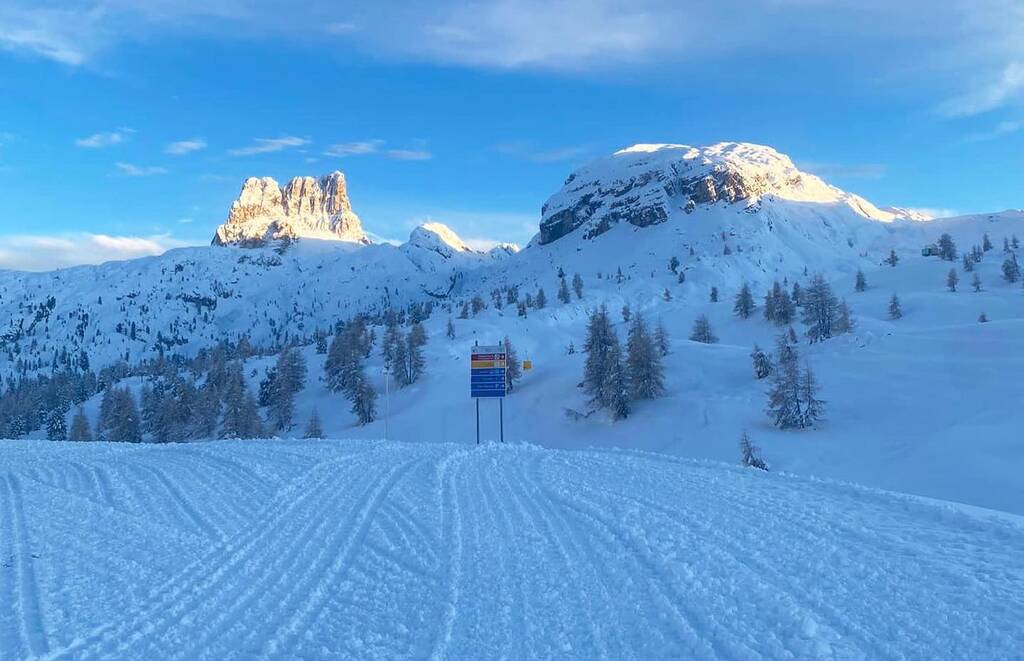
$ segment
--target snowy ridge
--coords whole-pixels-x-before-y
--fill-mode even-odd
[[[1024,540],[1022,523],[847,485],[639,453],[543,450],[529,446],[410,444],[331,441],[244,441],[166,446],[22,442],[0,444],[5,471],[0,477],[0,550],[14,571],[0,571],[0,650],[13,657],[214,659],[232,656],[315,658],[697,658],[1011,658],[1024,631],[1024,572],[1018,556]]]
[[[539,243],[550,243],[582,227],[583,238],[594,238],[621,222],[644,227],[668,221],[679,212],[689,213],[702,205],[743,203],[745,207],[758,207],[763,202],[771,205],[774,201],[809,203],[837,207],[840,214],[853,214],[862,219],[887,222],[906,216],[880,209],[862,198],[829,185],[816,176],[799,171],[790,158],[769,147],[744,143],[726,142],[700,148],[675,144],[635,145],[590,163],[571,174],[562,189],[544,203]]]

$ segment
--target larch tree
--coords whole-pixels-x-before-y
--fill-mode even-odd
[[[756,307],[749,283],[744,282],[736,296],[734,304],[734,313],[739,317],[745,319],[749,318],[752,314]]]
[[[805,333],[812,343],[823,341],[833,336],[834,332],[834,325],[839,313],[839,302],[834,295],[830,286],[823,276],[817,274],[812,278],[808,287],[803,290],[801,298],[802,312],[802,322],[809,327]]]
[[[644,399],[654,399],[664,394],[664,370],[661,355],[642,315],[638,312],[633,317],[627,340],[627,350],[626,367],[630,398],[635,400]]]
[[[691,334],[689,338],[692,341],[708,344],[717,343],[718,339],[713,332],[709,321],[706,315],[700,315],[695,319]]]
[[[515,348],[512,343],[508,335],[503,338],[503,345],[506,355],[505,385],[508,392],[514,391],[515,384],[522,376],[522,367]]]
[[[92,436],[89,425],[88,418],[80,405],[72,419],[71,427],[68,433],[68,440],[73,441],[92,441]]]
[[[888,315],[891,320],[897,320],[903,317],[902,307],[897,295],[894,293],[891,298],[888,305]]]

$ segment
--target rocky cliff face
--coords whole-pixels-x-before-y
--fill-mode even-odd
[[[311,238],[369,243],[358,217],[352,209],[347,193],[344,175],[336,171],[318,179],[311,177],[295,177],[282,188],[273,178],[250,178],[245,181],[239,196],[233,203],[225,223],[218,228],[212,242],[216,245],[236,245],[244,247],[261,247],[273,242],[288,242],[301,238]]]
[[[692,212],[698,205],[731,204],[757,205],[767,196],[802,202],[845,203],[867,218],[886,221],[898,218],[900,214],[880,210],[864,200],[827,184],[816,176],[799,171],[789,158],[769,147],[743,143],[721,143],[706,147],[666,144],[654,145],[640,144],[617,152],[583,167],[570,175],[561,189],[547,201],[542,209],[539,242],[545,245],[581,228],[582,238],[592,238],[623,222],[642,227],[664,222],[676,212]]]

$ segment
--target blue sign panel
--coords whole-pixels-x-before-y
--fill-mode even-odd
[[[470,365],[471,369],[471,398],[498,398],[506,396],[506,355],[503,346],[477,346],[472,349]]]

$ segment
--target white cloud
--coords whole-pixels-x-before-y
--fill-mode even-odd
[[[180,224],[191,224],[195,221],[191,218],[181,218],[176,221]]]
[[[333,157],[341,157],[357,155],[363,155],[375,153],[384,142],[381,140],[368,140],[366,141],[360,141],[334,144],[329,146],[325,151],[325,155]]]
[[[937,99],[947,98],[942,111],[952,115],[973,114],[1016,101],[1022,96],[1021,71],[1024,61],[1024,5],[1018,0],[722,0],[708,4],[673,0],[442,0],[426,3],[396,2],[360,3],[310,0],[296,13],[285,0],[66,0],[3,0],[0,4],[0,47],[80,67],[124,42],[178,34],[249,39],[282,38],[325,48],[358,49],[379,57],[498,70],[540,70],[573,73],[615,70],[630,76],[638,65],[653,65],[669,76],[718,58],[746,58],[738,65],[746,67],[752,55],[762,60],[781,54],[816,62],[807,75],[833,76],[859,73],[866,82],[921,83]],[[310,24],[324,26],[311,35]]]
[[[293,136],[284,136],[282,137],[269,139],[265,138],[257,138],[253,140],[253,144],[248,146],[229,150],[229,154],[235,156],[243,156],[277,152],[293,148],[304,146],[310,143],[310,139]]]
[[[847,164],[829,163],[803,162],[798,165],[803,170],[824,177],[879,179],[885,175],[887,168],[884,164]]]
[[[202,138],[195,137],[190,139],[169,143],[165,148],[164,152],[173,155],[182,155],[201,150],[207,147],[206,141]]]
[[[508,155],[538,163],[547,163],[576,160],[581,158],[589,152],[590,148],[583,146],[569,146],[553,148],[541,148],[528,141],[516,141],[495,145],[494,149],[500,153]]]
[[[1016,121],[1004,121],[999,123],[990,130],[971,133],[965,137],[965,142],[981,142],[991,140],[1018,132],[1024,129],[1024,121],[1014,120]]]
[[[375,139],[371,140],[332,144],[323,152],[326,156],[339,158],[351,156],[378,154],[397,160],[428,160],[432,158],[432,153],[422,148],[406,149],[392,149],[382,150],[385,140]]]
[[[426,150],[420,149],[393,149],[386,152],[387,156],[391,159],[417,161],[428,160],[432,158],[432,153]]]
[[[172,248],[194,245],[165,234],[142,237],[138,236],[119,236],[89,233],[49,235],[0,235],[0,268],[17,270],[42,271],[83,264],[97,264],[114,260],[122,260],[161,254]]]
[[[123,162],[117,162],[115,165],[120,172],[126,176],[133,177],[142,177],[165,174],[169,171],[165,168],[157,166],[140,166]]]
[[[1024,61],[1014,61],[1006,65],[998,76],[967,92],[956,96],[946,101],[940,105],[940,111],[951,116],[969,116],[984,113],[1004,105],[1007,101],[1024,93]]]
[[[121,128],[114,131],[104,132],[98,132],[84,138],[76,139],[75,142],[76,146],[83,148],[103,148],[123,143],[135,130],[126,128]]]

